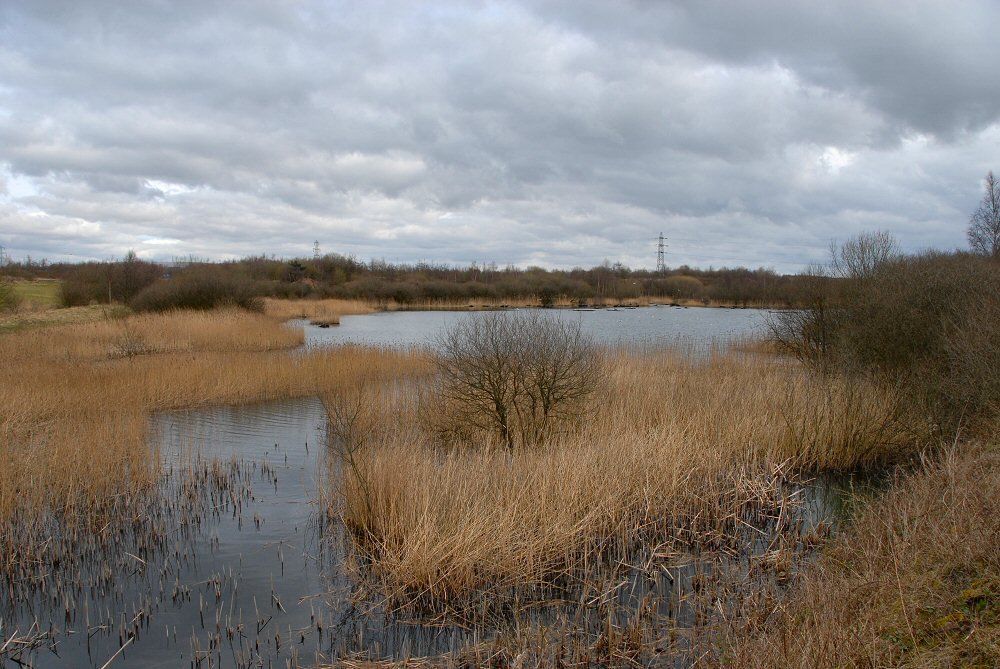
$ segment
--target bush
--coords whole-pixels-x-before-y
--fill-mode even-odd
[[[985,431],[1000,417],[1000,264],[964,253],[927,253],[904,257],[882,254],[876,262],[859,265],[863,269],[822,284],[818,276],[814,294],[805,310],[777,313],[770,319],[771,334],[784,347],[823,371],[878,377],[903,389],[914,409],[931,418],[942,432],[949,433],[963,427]]]
[[[58,273],[62,280],[62,306],[81,306],[93,303],[106,303],[110,301],[127,303],[144,289],[152,284],[162,276],[163,268],[159,265],[138,259],[134,254],[129,253],[124,260],[116,262],[86,263],[61,267]]]
[[[7,311],[11,311],[17,308],[21,301],[20,296],[17,292],[12,282],[0,279],[0,312]]]
[[[443,336],[439,343],[440,353],[437,359],[438,379],[430,422],[436,432],[447,439],[469,439],[476,431],[490,435],[509,449],[519,446],[538,446],[558,432],[559,426],[579,415],[585,399],[595,390],[601,369],[594,347],[582,333],[579,326],[535,313],[488,312],[475,315],[462,321]]]
[[[700,296],[704,288],[702,282],[695,277],[679,275],[677,276],[672,276],[657,282],[657,286],[664,295],[674,299],[694,299]]]
[[[205,310],[223,306],[236,306],[252,311],[263,312],[263,302],[258,296],[252,281],[206,267],[186,269],[169,279],[162,280],[144,289],[131,301],[130,306],[137,311],[164,311],[172,309],[196,309]]]
[[[846,296],[839,346],[842,365],[854,371],[875,370],[905,383],[913,396],[935,419],[943,430],[953,431],[964,425],[984,427],[998,417],[997,404],[1000,399],[1000,388],[994,379],[1000,372],[1000,326],[996,319],[1000,297],[1000,264],[966,254],[929,254],[895,260],[882,266],[866,284]]]
[[[811,267],[798,277],[791,298],[800,308],[770,312],[765,320],[772,339],[785,351],[791,353],[807,365],[824,369],[830,364],[833,347],[832,340],[836,332],[836,320],[839,315],[835,307],[838,287],[834,280],[826,275],[823,268]]]

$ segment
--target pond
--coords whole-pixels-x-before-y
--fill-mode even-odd
[[[235,407],[219,407],[166,413],[150,419],[151,446],[165,463],[160,486],[136,505],[133,519],[100,529],[111,540],[85,542],[73,566],[29,584],[4,583],[0,593],[0,644],[12,637],[23,643],[0,650],[0,666],[65,667],[245,667],[308,666],[358,654],[391,659],[448,653],[486,641],[497,630],[454,624],[425,624],[387,614],[376,596],[359,597],[344,529],[324,513],[330,461],[325,408],[318,398],[306,398]],[[595,570],[592,580],[577,590],[544,593],[550,604],[535,608],[516,624],[556,625],[567,620],[594,639],[609,622],[625,626],[641,606],[685,626],[701,616],[693,590],[705,587],[704,567],[695,556],[650,568],[652,556],[640,554]],[[574,320],[600,341],[649,345],[747,336],[759,331],[763,316],[758,310],[652,308],[585,312],[553,311],[555,317]],[[306,328],[310,346],[344,342],[399,346],[428,344],[446,326],[472,314],[463,312],[396,312],[344,318],[340,328]],[[798,487],[803,534],[834,517],[843,496],[838,486],[825,482]],[[747,539],[754,552],[766,551],[753,528]],[[746,570],[746,554],[741,554],[732,567]],[[53,529],[53,541],[63,541]]]
[[[699,346],[764,335],[766,310],[751,309],[693,308],[663,306],[582,310],[564,309],[538,310],[552,317],[579,324],[582,331],[599,343],[645,347],[659,347],[678,344]],[[464,311],[390,311],[366,315],[342,317],[339,326],[323,328],[302,322],[308,345],[355,344],[394,347],[433,345],[437,337],[455,323],[475,316],[476,312]]]

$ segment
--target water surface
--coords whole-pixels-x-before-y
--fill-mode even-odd
[[[707,345],[713,342],[721,343],[736,338],[764,335],[765,310],[753,309],[692,308],[658,306],[652,307],[585,310],[558,309],[538,310],[548,316],[579,324],[583,332],[599,343],[614,345],[622,344],[653,347],[681,344]],[[462,320],[475,317],[477,312],[463,311],[391,311],[366,315],[342,316],[340,326],[322,328],[303,322],[307,345],[358,344],[391,347],[403,347],[433,345],[441,333]]]
[[[344,566],[350,551],[342,526],[326,517],[320,494],[332,490],[323,474],[338,463],[327,447],[325,408],[317,398],[307,398],[234,407],[218,407],[165,413],[151,419],[151,448],[158,450],[167,470],[159,487],[135,508],[138,520],[112,529],[118,538],[88,554],[74,570],[52,576],[34,589],[0,591],[0,629],[5,637],[33,629],[39,643],[29,653],[0,655],[0,666],[100,668],[113,657],[112,667],[248,667],[311,666],[318,662],[362,653],[373,657],[400,658],[447,653],[490,638],[495,630],[420,623],[387,614],[375,595],[357,598],[356,572]],[[544,626],[572,618],[585,634],[598,635],[611,616],[624,626],[639,605],[652,606],[662,618],[687,625],[697,617],[690,601],[692,582],[702,570],[695,556],[651,569],[640,565],[649,557],[641,554],[627,564],[619,562],[595,571],[592,582],[566,592],[549,591],[550,604],[533,610],[526,621]],[[637,309],[584,311],[554,310],[545,313],[575,323],[600,343],[648,346],[717,342],[761,333],[764,311],[650,307]],[[309,346],[353,343],[386,346],[429,345],[446,329],[473,312],[392,312],[344,317],[339,328],[305,327]],[[805,528],[830,518],[837,501],[824,498],[829,485],[803,487]]]

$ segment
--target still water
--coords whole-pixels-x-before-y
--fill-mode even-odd
[[[738,338],[764,335],[766,311],[753,309],[692,308],[658,306],[653,307],[586,310],[555,309],[543,311],[546,315],[579,324],[583,332],[599,343],[651,347],[679,344],[684,345],[707,345],[714,341],[719,343]],[[475,312],[459,311],[397,311],[358,316],[343,316],[340,325],[325,329],[302,322],[309,345],[344,344],[358,344],[393,347],[433,345],[436,339],[453,324],[475,316]]]
[[[144,522],[129,521],[109,529],[117,538],[87,551],[72,570],[50,576],[29,589],[7,584],[0,592],[0,631],[3,637],[31,637],[32,646],[0,652],[0,666],[64,667],[263,667],[306,666],[359,653],[395,658],[446,653],[489,636],[489,630],[419,624],[385,615],[377,601],[358,602],[350,569],[345,569],[347,539],[337,522],[328,520],[321,500],[329,467],[328,455],[325,408],[316,398],[165,413],[150,419],[151,444],[165,464],[162,484],[135,510]],[[759,333],[764,316],[759,310],[654,308],[590,311],[553,310],[554,317],[579,322],[584,331],[603,343],[650,345],[718,341]],[[465,312],[396,312],[344,318],[339,328],[306,327],[308,345],[349,343],[397,346],[430,345],[444,328],[473,314]],[[654,594],[660,614],[679,620],[695,615],[684,603],[697,567],[690,563],[653,583],[635,571],[614,598],[627,614]],[[804,517],[814,523],[830,516],[829,486],[812,487]],[[588,610],[576,615],[584,627],[606,624],[606,614]]]

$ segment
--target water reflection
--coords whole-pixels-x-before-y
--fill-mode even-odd
[[[765,311],[753,309],[692,308],[660,306],[650,307],[579,311],[567,309],[544,310],[545,315],[579,324],[583,331],[600,343],[644,347],[662,347],[668,345],[702,345],[764,334]],[[356,316],[343,316],[339,326],[322,328],[303,321],[307,345],[358,344],[391,347],[403,347],[433,345],[440,334],[456,323],[474,316],[476,312],[458,311],[395,311]]]
[[[150,430],[167,468],[162,485],[132,512],[141,516],[104,529],[116,538],[92,549],[72,570],[48,576],[39,587],[19,589],[8,582],[0,595],[4,634],[36,630],[39,642],[21,654],[3,654],[4,667],[23,662],[34,667],[102,667],[112,656],[116,667],[201,667],[310,666],[339,657],[401,658],[452,653],[488,642],[505,624],[569,629],[585,643],[596,643],[608,625],[628,626],[642,610],[657,624],[690,629],[703,615],[704,598],[693,596],[718,585],[725,569],[749,570],[775,547],[769,544],[773,523],[794,521],[802,537],[829,523],[842,495],[829,480],[782,490],[751,508],[729,529],[729,561],[625,546],[593,561],[586,579],[510,593],[508,611],[519,611],[517,619],[492,611],[485,626],[417,622],[386,610],[376,591],[359,594],[354,569],[344,568],[351,551],[343,527],[327,518],[316,505],[326,484],[327,459],[325,408],[317,398],[236,407],[199,409],[156,416]],[[798,500],[793,517],[775,511],[783,499]]]

